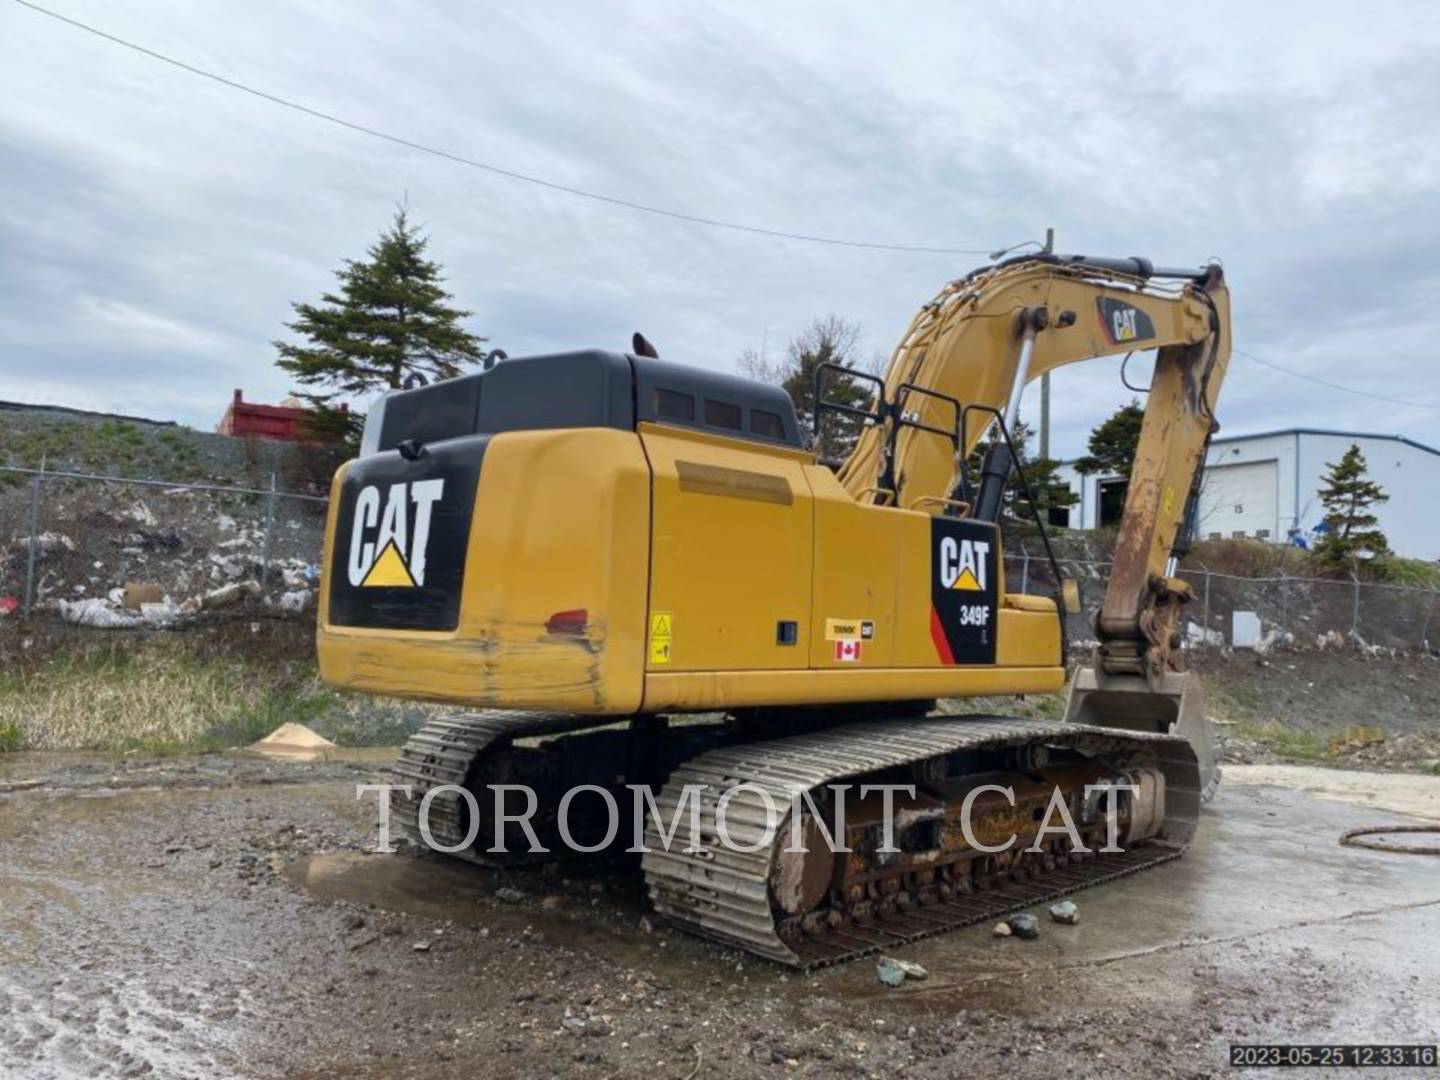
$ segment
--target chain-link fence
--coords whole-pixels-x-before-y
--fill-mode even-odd
[[[0,467],[0,632],[41,617],[69,625],[105,629],[182,626],[210,612],[263,609],[298,615],[313,607],[318,584],[327,499],[277,490],[273,475],[267,489],[109,477],[78,472]]]
[[[301,614],[313,609],[319,578],[327,499],[277,490],[274,478],[263,488],[106,477],[77,472],[0,467],[0,632],[21,625],[30,616],[101,629],[154,626],[175,627],[225,609]],[[1195,592],[1185,614],[1189,647],[1234,646],[1239,612],[1243,640],[1302,648],[1366,645],[1405,650],[1430,649],[1440,636],[1438,591],[1383,583],[1286,575],[1244,576],[1196,567],[1179,571]],[[1093,638],[1093,616],[1102,598],[1109,569],[1107,562],[1061,557],[1061,572],[1079,580],[1086,610],[1069,618],[1068,635],[1075,644]],[[1013,543],[1006,552],[1007,589],[1047,595],[1054,591],[1053,571],[1043,552]]]
[[[1276,574],[1251,577],[1199,567],[1182,567],[1177,574],[1191,585],[1194,594],[1184,616],[1187,648],[1250,646],[1319,649],[1349,646],[1428,651],[1440,644],[1440,590],[1359,580]],[[1084,611],[1067,619],[1067,633],[1072,644],[1094,638],[1094,616],[1101,603],[1111,567],[1110,562],[1057,557],[1062,575],[1074,577],[1080,585]],[[1054,574],[1047,557],[1022,546],[1020,552],[1006,551],[1007,589],[1050,596],[1054,591]]]

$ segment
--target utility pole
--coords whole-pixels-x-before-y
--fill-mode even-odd
[[[1045,371],[1041,378],[1041,391],[1038,452],[1041,458],[1049,458],[1050,406],[1050,371]],[[1046,254],[1054,254],[1054,228],[1047,228],[1045,245],[1042,251]]]

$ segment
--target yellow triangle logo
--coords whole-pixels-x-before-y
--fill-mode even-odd
[[[361,583],[361,587],[403,587],[414,588],[416,584],[394,541],[390,540],[373,564]]]
[[[968,568],[964,568],[961,572],[952,586],[952,589],[966,591],[982,591],[979,583],[972,570]]]

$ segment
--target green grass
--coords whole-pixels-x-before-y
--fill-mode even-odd
[[[1241,721],[1234,727],[1234,733],[1244,739],[1258,743],[1277,756],[1287,760],[1305,762],[1325,761],[1330,757],[1325,736],[1313,731],[1290,728],[1274,723],[1264,724],[1251,721]]]
[[[1440,590],[1440,563],[1394,556],[1386,556],[1376,561],[1378,576],[1389,583],[1423,589]]]
[[[0,754],[20,750],[24,744],[24,734],[17,723],[13,721],[0,722]]]
[[[78,420],[56,420],[41,426],[19,425],[0,419],[0,450],[5,464],[37,469],[44,460],[54,467],[59,464],[108,475],[146,470],[176,482],[199,477],[199,452],[181,428],[164,428],[154,434],[129,421],[107,420],[98,423]],[[28,483],[28,476],[0,473],[0,487]]]

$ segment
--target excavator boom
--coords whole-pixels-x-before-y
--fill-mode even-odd
[[[1011,465],[1007,447],[997,443],[978,490],[966,490],[963,463],[993,422],[1014,426],[1024,385],[1055,368],[1087,359],[1154,349],[1157,355],[1102,606],[1094,624],[1100,647],[1072,681],[1067,716],[1072,720],[1186,734],[1196,744],[1208,788],[1214,784],[1214,756],[1195,678],[1182,672],[1178,615],[1189,598],[1189,587],[1171,573],[1171,561],[1191,513],[1209,440],[1218,428],[1214,412],[1230,356],[1229,296],[1218,264],[1196,271],[1155,269],[1147,260],[1041,255],[984,269],[949,284],[916,314],[891,359],[884,377],[884,396],[908,423],[868,425],[839,475],[854,497],[904,506],[944,505],[943,498],[971,494],[971,512],[993,520]],[[958,401],[961,431],[957,449],[934,437],[934,429],[953,423]]]

